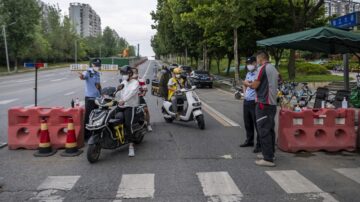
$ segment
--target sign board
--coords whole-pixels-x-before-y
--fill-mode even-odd
[[[29,68],[35,68],[36,66],[37,69],[42,68],[47,66],[47,64],[45,63],[24,63],[24,67]]]
[[[330,21],[331,25],[331,26],[339,28],[348,28],[356,26],[360,24],[360,11],[352,13],[342,16],[341,16]]]

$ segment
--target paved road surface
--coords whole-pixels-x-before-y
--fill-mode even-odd
[[[255,157],[251,148],[238,148],[239,144],[244,141],[244,128],[241,116],[242,112],[241,101],[234,100],[231,94],[215,89],[198,89],[198,94],[205,104],[204,108],[206,127],[204,131],[199,130],[194,122],[166,124],[163,120],[160,112],[161,100],[148,94],[147,100],[150,107],[154,131],[146,136],[143,143],[136,147],[136,157],[128,158],[126,147],[111,151],[103,151],[99,163],[89,165],[84,154],[71,158],[60,157],[59,152],[54,156],[46,158],[35,158],[32,151],[20,150],[10,151],[6,148],[0,149],[0,177],[3,177],[3,186],[0,190],[0,201],[180,201],[221,201],[225,202],[238,201],[360,201],[360,162],[359,155],[346,153],[329,154],[320,152],[311,154],[290,154],[277,151],[276,156],[277,167],[270,168],[257,167],[254,163]],[[76,74],[64,69],[40,72],[39,95],[39,106],[69,106],[71,98],[83,97],[83,82],[78,79]],[[7,109],[12,106],[30,106],[33,102],[33,74],[22,74],[0,78],[0,141],[7,141]],[[117,75],[113,73],[102,73],[102,86],[116,85]],[[152,77],[152,68],[159,65],[157,61],[149,61],[140,66],[142,75],[149,68],[146,77]]]

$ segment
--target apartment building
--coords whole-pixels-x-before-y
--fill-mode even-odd
[[[76,32],[80,35],[84,37],[92,36],[96,36],[102,33],[101,26],[101,20],[98,14],[93,10],[89,4],[77,3],[70,3],[69,12],[69,16],[75,28]]]
[[[360,11],[360,1],[358,0],[325,0],[325,15],[328,16],[326,17],[335,15],[338,16],[346,15],[346,14],[358,11]]]

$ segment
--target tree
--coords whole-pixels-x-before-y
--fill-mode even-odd
[[[315,1],[307,0],[288,0],[289,4],[289,12],[291,16],[292,20],[293,30],[291,31],[295,32],[302,31],[308,28],[314,27],[325,24],[327,20],[324,16],[324,9],[323,5],[325,0],[318,0],[315,4]],[[289,79],[295,79],[296,72],[295,65],[295,50],[290,50],[290,53],[288,67]]]
[[[9,25],[15,21],[15,25],[7,27],[8,45],[10,53],[10,57],[15,61],[15,70],[16,72],[19,60],[24,58],[28,50],[28,47],[34,43],[36,27],[39,23],[40,17],[40,10],[36,0],[2,0],[2,5],[1,3],[0,9],[2,24]]]

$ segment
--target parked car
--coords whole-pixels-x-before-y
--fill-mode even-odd
[[[198,87],[208,86],[210,88],[214,87],[213,86],[213,80],[214,80],[212,76],[210,75],[208,71],[198,70],[194,70],[196,71],[192,71],[190,75],[190,80],[192,83],[194,85]]]

